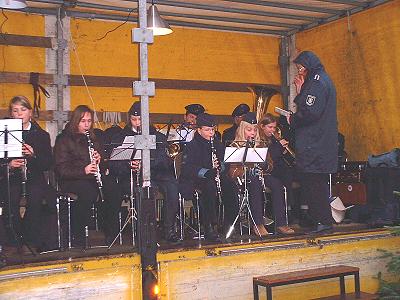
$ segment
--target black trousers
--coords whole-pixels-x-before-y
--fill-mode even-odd
[[[301,196],[304,197],[303,203],[307,203],[309,207],[309,213],[310,215],[316,223],[321,223],[325,225],[332,225],[332,216],[330,204],[329,193],[329,174],[325,173],[299,173],[299,178],[301,185]]]
[[[271,190],[272,205],[276,226],[282,226],[286,225],[284,191],[283,186],[280,180],[271,175],[264,176],[265,185]],[[254,220],[257,225],[263,224],[263,212],[264,202],[262,182],[258,176],[249,176],[248,180],[249,202],[252,215]],[[231,190],[234,192],[230,202],[228,202],[228,198],[224,197],[226,224],[232,224],[238,212],[240,203],[239,202],[238,195],[243,187],[239,187],[235,181],[231,180],[230,182]],[[224,190],[230,191],[228,187],[229,182],[225,182],[226,187]]]
[[[179,205],[178,182],[174,179],[169,180],[158,180],[154,182],[158,187],[160,192],[164,195],[163,210],[163,214],[164,220],[163,224],[166,231],[171,230],[175,224],[176,216],[178,209]]]
[[[60,184],[62,192],[66,193],[67,192],[76,194],[78,198],[73,204],[72,223],[72,233],[76,241],[82,242],[85,235],[84,228],[89,225],[91,208],[92,204],[96,202],[99,193],[97,184],[95,180],[83,179],[78,179],[76,180],[70,180],[61,182]]]
[[[27,200],[25,216],[21,218],[19,210],[19,206],[21,195],[21,186],[20,182],[11,181],[10,184],[11,215],[8,209],[7,188],[5,182],[2,183],[2,196],[4,203],[4,209],[3,218],[4,226],[7,230],[8,240],[1,241],[6,243],[9,241],[13,242],[15,238],[23,237],[25,242],[34,247],[40,247],[45,246],[48,248],[55,248],[57,241],[56,230],[54,230],[56,222],[55,214],[56,194],[55,190],[48,186],[46,182],[40,178],[36,180],[28,181],[26,186],[27,192]]]
[[[200,212],[200,218],[202,225],[215,225],[217,222],[216,210],[217,210],[217,196],[216,184],[215,180],[211,179],[202,179],[197,188],[200,192],[199,196]]]

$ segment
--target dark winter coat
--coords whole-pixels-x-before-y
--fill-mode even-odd
[[[307,76],[300,92],[294,100],[297,106],[297,112],[291,116],[291,126],[295,129],[296,147],[296,166],[299,172],[318,173],[333,173],[337,171],[338,157],[338,135],[336,105],[336,91],[334,85],[317,56],[310,51],[304,51],[295,59],[295,63],[300,64],[308,70]]]
[[[85,167],[90,164],[90,160],[88,144],[88,140],[85,134],[72,133],[68,130],[64,130],[57,138],[54,148],[55,166],[55,170],[60,180],[71,180],[82,179],[95,180],[94,174],[85,174]],[[94,148],[104,159],[104,152],[101,144],[93,134],[91,139],[94,144]]]
[[[182,170],[180,178],[180,182],[183,193],[188,196],[191,194],[194,188],[199,186],[205,179],[204,175],[208,170],[212,169],[211,150],[211,143],[196,132],[192,141],[188,143],[188,144],[184,151]],[[223,161],[225,148],[221,142],[217,140],[214,140],[214,146],[216,150],[218,160],[221,162],[222,170],[224,170]]]

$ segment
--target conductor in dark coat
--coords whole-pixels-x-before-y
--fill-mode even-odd
[[[298,74],[295,78],[295,83],[297,95],[294,101],[297,106],[297,112],[288,117],[288,121],[295,130],[296,148],[296,167],[298,172],[300,172],[301,183],[303,190],[302,195],[307,196],[311,215],[317,223],[316,232],[328,230],[332,229],[332,219],[329,198],[329,173],[336,173],[338,162],[338,136],[336,102],[336,89],[331,79],[325,70],[318,57],[313,53],[309,51],[305,51],[300,53],[294,61],[298,70]]]

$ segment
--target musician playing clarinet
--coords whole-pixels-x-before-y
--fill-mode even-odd
[[[168,157],[166,152],[167,142],[166,136],[159,132],[158,133],[152,125],[150,128],[150,134],[156,136],[156,149],[151,151],[151,174],[152,182],[164,196],[163,209],[163,224],[164,238],[167,242],[174,243],[178,243],[178,238],[175,231],[176,214],[178,210],[179,203],[178,184],[174,174],[173,163],[172,159]],[[110,170],[112,174],[118,178],[120,187],[123,191],[123,194],[130,194],[130,180],[134,181],[135,188],[141,187],[141,173],[140,160],[131,160],[130,162],[122,161],[110,161]],[[128,123],[123,130],[112,138],[113,146],[117,146],[121,144],[126,136],[132,136],[140,134],[141,130],[141,114],[140,101],[136,101],[131,107],[128,112]]]
[[[204,235],[206,240],[213,242],[221,242],[215,227],[217,223],[217,216],[218,198],[217,183],[216,178],[219,173],[223,173],[224,169],[223,161],[224,151],[224,145],[217,139],[213,140],[215,150],[214,161],[213,160],[213,151],[211,141],[215,135],[215,129],[216,123],[214,117],[206,113],[202,113],[197,116],[197,129],[192,140],[184,150],[184,154],[181,178],[181,183],[190,183],[192,187],[192,191],[197,190],[200,197],[200,220],[204,229]]]
[[[55,235],[50,235],[49,226],[46,222],[48,219],[44,209],[44,205],[50,207],[55,212],[55,206],[56,194],[47,184],[43,173],[51,168],[53,161],[49,134],[45,131],[33,120],[32,111],[32,107],[28,99],[24,96],[15,96],[10,100],[9,107],[9,111],[11,118],[18,119],[22,119],[23,130],[22,137],[23,141],[22,149],[23,157],[13,159],[8,162],[10,173],[11,219],[14,233],[10,234],[11,239],[15,238],[14,234],[18,237],[22,236],[27,244],[33,247],[39,252],[43,250],[47,250],[55,246]],[[5,168],[2,168],[1,190],[5,193],[1,193],[2,201],[7,201],[6,196],[7,187],[6,187]],[[8,206],[3,207],[7,210]],[[9,218],[9,212],[7,212]]]
[[[85,238],[86,228],[89,224],[91,207],[94,202],[104,214],[104,219],[102,222],[107,245],[118,233],[118,213],[121,202],[114,184],[112,180],[104,174],[105,167],[102,159],[103,153],[103,147],[96,136],[93,132],[93,112],[87,105],[78,105],[72,113],[70,120],[66,129],[57,137],[54,149],[55,161],[55,170],[58,176],[60,188],[62,192],[76,194],[78,198],[73,204],[72,225],[73,245],[77,247],[85,247],[86,242]]]

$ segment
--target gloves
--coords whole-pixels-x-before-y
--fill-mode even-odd
[[[205,178],[210,179],[214,179],[216,177],[217,171],[216,169],[209,169],[204,175]]]

